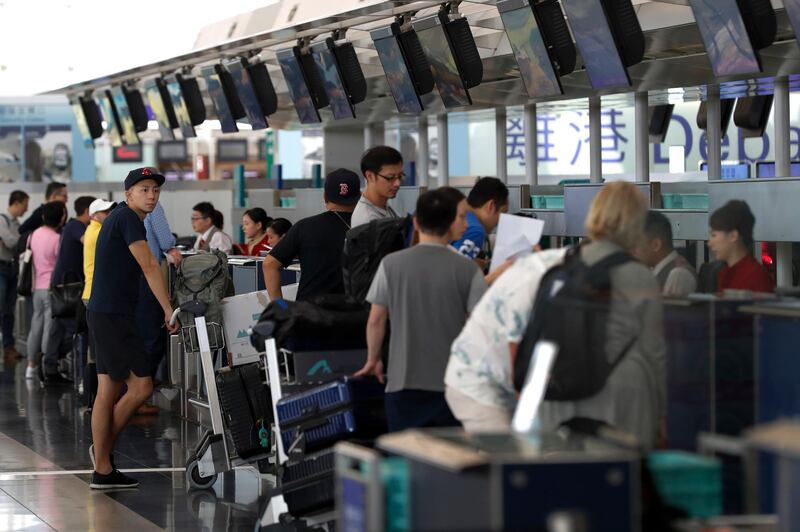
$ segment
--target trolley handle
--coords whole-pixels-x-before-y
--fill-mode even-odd
[[[176,321],[177,323],[178,316],[181,311],[180,305],[179,307],[175,308],[175,309],[172,314],[169,322],[170,326],[175,325]]]

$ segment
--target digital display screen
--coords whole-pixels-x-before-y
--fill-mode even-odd
[[[800,0],[784,0],[783,2],[784,8],[789,18],[795,34],[796,40],[800,34]]]
[[[562,94],[562,90],[533,11],[527,1],[520,2],[515,0],[514,2],[499,2],[498,7],[502,21],[520,71],[522,79],[527,91],[529,98],[545,97]],[[503,7],[512,3],[517,5],[524,4],[521,8],[504,11]]]
[[[776,164],[773,162],[758,162],[756,168],[756,178],[769,178],[776,177]],[[800,177],[800,162],[790,162],[790,176],[779,176],[782,177]]]
[[[419,114],[423,109],[421,102],[414,85],[397,39],[394,35],[374,40],[374,44],[385,73],[389,87],[399,112],[409,114]]]
[[[237,60],[226,62],[225,66],[230,74],[236,88],[236,91],[247,116],[248,121],[254,130],[262,129],[266,129],[268,125],[254,89],[251,77],[241,60]]]
[[[761,70],[759,62],[748,35],[736,0],[691,0],[690,3],[713,70],[716,77],[720,77],[745,74],[757,73]]]
[[[94,148],[94,142],[81,104],[79,98],[70,99],[70,104],[74,114],[79,131],[83,140],[84,146],[88,148]]]
[[[236,162],[245,161],[248,159],[248,150],[247,141],[243,139],[217,139],[217,160],[220,161]]]
[[[114,148],[112,154],[112,162],[143,162],[143,153],[141,144],[133,144]]]
[[[566,14],[585,65],[592,86],[595,90],[625,87],[629,87],[631,83],[615,43],[602,3],[598,1],[574,0],[562,0],[562,5]]]
[[[109,91],[105,91],[99,100],[103,116],[106,123],[106,129],[111,145],[115,147],[124,145],[117,122],[113,107],[113,103]]]
[[[723,180],[729,180],[746,179],[750,178],[750,165],[747,163],[736,162],[738,163],[724,164],[726,163],[721,164],[720,178]],[[706,161],[700,164],[700,171],[708,171],[708,165]]]
[[[145,85],[145,96],[152,112],[159,126],[160,135],[163,140],[172,140],[175,138],[161,93],[157,80],[154,79],[149,81]]]
[[[139,140],[128,106],[126,97],[121,87],[114,87],[111,92],[117,112],[119,123],[123,138],[124,143],[128,145],[138,144]]]
[[[184,138],[188,138],[195,137],[196,135],[181,89],[180,83],[175,77],[171,77],[167,83],[167,87],[170,97],[177,122]]]
[[[206,84],[206,88],[218,119],[220,122],[222,133],[229,133],[238,132],[238,128],[225,95],[221,79],[213,66],[202,69],[202,74]]]
[[[445,107],[449,108],[466,106],[472,104],[471,99],[459,73],[454,56],[438,16],[438,15],[421,20],[413,24],[430,65],[435,82]]]
[[[323,86],[328,98],[333,115],[336,120],[351,118],[355,118],[354,110],[346,91],[339,70],[337,63],[332,50],[328,47],[327,43],[321,43],[311,48],[314,61],[320,73]]]
[[[188,161],[188,153],[186,143],[187,142],[178,140],[179,141],[161,141],[157,143],[157,160],[160,162],[171,162],[180,163]]]
[[[301,124],[320,123],[320,116],[314,104],[301,67],[293,49],[289,49],[277,53],[277,57],[289,90],[290,96],[296,109]]]

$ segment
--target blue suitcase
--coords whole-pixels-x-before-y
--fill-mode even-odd
[[[373,378],[360,378],[345,377],[294,395],[282,398],[277,404],[277,413],[279,420],[284,448],[288,454],[326,448],[341,440],[350,439],[370,440],[386,432],[386,423],[384,407],[384,386]]]

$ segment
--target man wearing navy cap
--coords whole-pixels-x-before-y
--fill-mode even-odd
[[[97,240],[93,284],[87,312],[90,340],[95,349],[96,366],[98,375],[98,389],[92,412],[93,445],[88,449],[95,468],[90,486],[94,489],[128,488],[138,486],[138,481],[123,474],[114,467],[112,451],[118,435],[136,411],[151,395],[153,390],[151,364],[134,317],[138,296],[139,279],[143,275],[163,310],[165,326],[172,333],[177,331],[178,325],[170,326],[169,322],[173,310],[168,293],[160,272],[159,262],[148,248],[143,220],[156,206],[165,178],[154,168],[145,167],[130,171],[124,182],[126,201],[113,210],[103,223]],[[127,384],[127,392],[120,398],[123,384]]]
[[[297,222],[273,249],[263,262],[263,268],[265,284],[271,299],[282,299],[280,271],[291,264],[294,259],[299,259],[302,272],[298,286],[297,300],[306,300],[316,295],[344,293],[342,266],[342,253],[346,233],[350,229],[352,213],[360,197],[360,180],[357,174],[347,169],[336,169],[326,177],[324,187],[324,199],[327,211]]]

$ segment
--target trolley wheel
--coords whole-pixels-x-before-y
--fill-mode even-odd
[[[190,490],[202,490],[211,488],[218,478],[216,474],[206,477],[201,476],[199,470],[199,465],[197,459],[192,459],[187,463],[185,475],[188,486]]]

